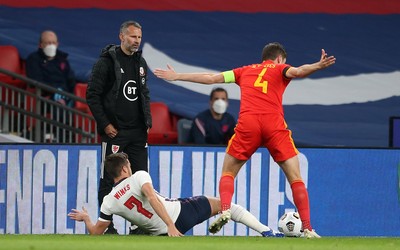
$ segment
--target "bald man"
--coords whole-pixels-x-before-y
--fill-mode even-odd
[[[75,85],[75,76],[73,71],[67,58],[68,54],[58,49],[59,43],[56,33],[50,30],[46,30],[41,33],[37,50],[29,55],[26,61],[26,72],[28,77],[37,81],[47,84],[52,87],[68,92],[73,93]],[[47,92],[42,95],[48,96],[62,104],[72,105],[71,101],[67,97]]]

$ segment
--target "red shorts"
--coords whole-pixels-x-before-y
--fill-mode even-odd
[[[243,115],[239,118],[238,123],[235,129],[235,133],[230,140],[227,147],[226,152],[232,156],[240,160],[248,160],[259,147],[264,146],[268,149],[273,159],[277,162],[284,161],[293,157],[299,153],[295,146],[291,136],[291,132],[287,127],[286,123],[282,115],[276,114],[264,114],[252,115]]]

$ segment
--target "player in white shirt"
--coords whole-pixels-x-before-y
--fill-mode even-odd
[[[73,209],[68,215],[71,219],[84,222],[90,234],[103,234],[111,222],[113,214],[119,215],[137,226],[144,231],[152,235],[181,236],[196,225],[219,213],[220,207],[220,200],[214,197],[198,196],[186,198],[171,199],[164,197],[155,191],[153,187],[150,175],[144,171],[138,171],[132,175],[130,164],[126,153],[117,153],[106,156],[105,165],[105,169],[114,179],[114,187],[110,193],[105,197],[101,206],[99,219],[93,224],[85,208],[81,210]],[[232,220],[242,223],[247,226],[258,232],[265,237],[283,237],[282,233],[274,231],[259,221],[248,211],[239,205],[232,204],[231,210],[232,216]],[[215,234],[222,228],[209,228],[210,232]]]

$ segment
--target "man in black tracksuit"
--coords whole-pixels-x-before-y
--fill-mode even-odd
[[[121,41],[121,45],[108,45],[102,51],[100,57],[93,67],[91,77],[89,81],[86,96],[88,105],[97,123],[98,131],[102,139],[102,152],[101,175],[98,194],[99,204],[99,208],[102,203],[103,199],[111,190],[113,186],[113,180],[104,170],[103,162],[105,157],[110,154],[120,152],[124,152],[128,154],[131,163],[132,173],[141,170],[148,171],[148,156],[147,145],[148,131],[152,125],[152,120],[150,110],[150,103],[149,90],[147,86],[147,64],[139,49],[142,36],[142,32],[140,24],[134,21],[127,21],[121,25],[119,37]],[[117,233],[112,222],[106,233]]]

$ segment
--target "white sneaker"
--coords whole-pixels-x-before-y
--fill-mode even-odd
[[[313,238],[321,238],[321,236],[320,236],[316,233],[314,229],[311,230],[311,231],[307,229],[304,229],[304,237],[308,239]]]
[[[222,211],[220,217],[210,225],[208,229],[210,233],[214,234],[219,232],[224,225],[228,223],[231,218],[231,212],[229,208],[228,210],[226,210]]]

